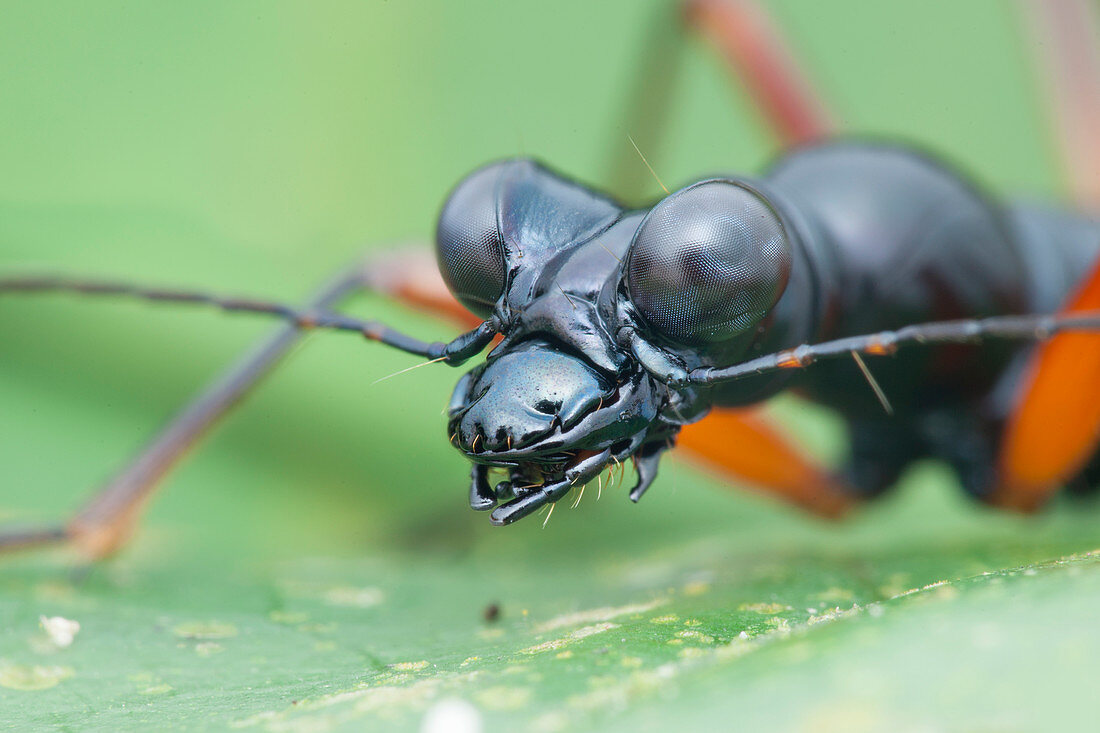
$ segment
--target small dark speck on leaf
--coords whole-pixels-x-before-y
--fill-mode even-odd
[[[482,615],[485,622],[489,623],[493,623],[499,620],[501,616],[501,608],[499,604],[494,602],[487,605],[483,610]]]

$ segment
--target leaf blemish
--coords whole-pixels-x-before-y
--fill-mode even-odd
[[[536,633],[543,633],[567,626],[609,621],[620,616],[639,614],[646,612],[666,603],[668,599],[661,599],[643,603],[614,607],[603,607],[561,615],[539,625],[535,628]]]
[[[694,581],[687,584],[683,587],[683,593],[688,596],[698,596],[706,593],[710,588],[710,584],[705,581]]]
[[[362,608],[370,608],[381,604],[384,599],[384,593],[380,588],[372,587],[336,586],[325,591],[323,598],[329,605]]]
[[[484,708],[492,710],[518,710],[528,705],[532,697],[532,692],[530,688],[520,688],[500,685],[487,688],[477,693],[475,697],[476,701]]]
[[[138,692],[139,694],[149,696],[165,694],[172,691],[173,689],[169,684],[161,684],[150,686]]]
[[[521,650],[521,654],[535,654],[547,651],[558,650],[563,648],[572,642],[619,627],[619,624],[607,623],[601,623],[576,629],[563,637],[538,644]]]
[[[209,641],[197,643],[194,651],[201,657],[208,657],[221,652],[224,651],[224,647],[220,643]]]
[[[27,691],[45,690],[53,687],[74,674],[74,670],[70,667],[64,666],[24,665],[5,662],[0,662],[0,687],[16,690]]]
[[[199,640],[221,639],[235,637],[238,633],[238,628],[232,624],[213,621],[209,622],[187,622],[176,625],[172,630],[173,634],[181,638]]]
[[[744,603],[739,606],[738,610],[770,615],[792,610],[790,606],[778,603],[762,603]]]
[[[309,617],[307,613],[303,612],[291,612],[280,610],[274,610],[269,613],[269,619],[276,623],[291,625],[300,624],[306,622]]]

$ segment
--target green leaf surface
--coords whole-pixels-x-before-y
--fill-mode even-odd
[[[258,730],[351,730],[378,723],[414,730],[427,708],[453,697],[474,704],[490,729],[664,729],[680,722],[703,728],[725,721],[779,730],[1086,729],[1091,719],[1090,675],[1100,650],[1094,607],[1100,595],[1100,560],[1090,552],[1072,553],[1093,539],[1093,518],[1059,511],[1038,526],[970,510],[934,487],[942,478],[929,471],[906,486],[903,497],[839,529],[822,529],[767,506],[733,504],[731,528],[748,524],[750,532],[710,528],[694,537],[650,526],[648,538],[598,533],[581,546],[562,548],[553,521],[527,545],[501,549],[489,533],[466,554],[377,550],[360,557],[241,562],[231,556],[197,565],[146,539],[122,559],[73,584],[57,566],[31,559],[6,574],[2,589],[0,691],[4,719],[11,724],[75,725],[87,717],[98,726],[253,727]],[[40,615],[68,617],[82,624],[71,648],[53,649],[39,628]],[[627,510],[622,492],[608,491],[600,503]],[[581,507],[561,524],[596,520]],[[500,607],[499,620],[484,619],[489,605]]]
[[[441,414],[457,374],[440,366],[374,382],[410,365],[409,357],[336,335],[312,338],[171,476],[122,556],[89,570],[63,550],[0,559],[0,726],[12,729],[418,730],[427,717],[457,724],[470,705],[487,730],[1017,731],[1095,729],[1092,681],[1099,672],[1100,514],[1090,502],[1064,499],[1035,519],[1001,514],[971,504],[944,466],[924,462],[906,474],[896,491],[839,524],[820,523],[670,459],[640,505],[625,499],[630,473],[544,515],[499,530],[466,507],[466,464],[447,442]],[[636,62],[665,3],[473,3],[68,3],[7,7],[0,35],[0,271],[61,270],[295,300],[367,247],[430,238],[437,208],[453,182],[483,162],[518,153],[537,156],[586,181],[601,182],[632,127],[621,118]],[[0,302],[0,522],[62,519],[192,392],[270,325],[247,318],[131,304],[30,297]],[[1011,6],[998,2],[867,3],[784,0],[773,7],[849,132],[906,136],[947,156],[999,194],[1057,195],[1042,109]],[[681,183],[714,170],[756,170],[775,153],[773,143],[704,45],[686,47],[664,146],[646,153],[667,182]],[[845,440],[835,417],[791,398],[769,408],[812,453],[836,461]],[[431,339],[451,329],[377,299],[363,298],[351,308]],[[40,621],[58,616],[81,624],[70,646],[58,646]]]

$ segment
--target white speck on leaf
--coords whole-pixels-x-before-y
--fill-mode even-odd
[[[45,631],[54,645],[59,648],[67,648],[72,644],[76,635],[80,629],[79,622],[59,616],[49,617],[42,615],[39,619],[41,628]]]
[[[483,722],[481,714],[475,706],[464,700],[456,698],[447,698],[436,703],[427,710],[421,722],[420,729],[421,733],[480,733],[483,729]]]

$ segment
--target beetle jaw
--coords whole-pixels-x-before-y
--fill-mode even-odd
[[[662,402],[648,376],[639,374],[616,390],[616,399],[594,409],[570,429],[564,429],[559,420],[548,433],[534,442],[514,450],[485,450],[482,440],[452,441],[473,464],[469,496],[471,508],[480,511],[492,511],[491,523],[498,526],[512,523],[594,480],[605,470],[619,468],[630,458],[639,465],[639,482],[630,495],[635,502],[651,481],[656,466],[645,475],[638,460],[651,453],[650,446],[657,443],[663,448],[670,444],[679,426],[660,417]],[[456,435],[460,414],[452,414],[450,425],[452,436]],[[492,481],[490,471],[503,470],[502,480]]]
[[[657,416],[645,427],[602,448],[575,448],[562,450],[555,444],[543,452],[527,451],[508,453],[464,453],[473,463],[469,496],[470,507],[478,511],[492,511],[491,523],[498,527],[513,523],[546,505],[557,502],[575,489],[580,489],[597,478],[605,471],[621,470],[628,459],[633,459],[638,477],[628,497],[636,503],[654,480],[660,454],[672,446],[680,427]],[[503,470],[506,477],[494,483],[490,471]]]
[[[618,467],[630,457],[638,467],[639,482],[630,495],[635,502],[652,482],[659,454],[670,446],[681,425],[700,419],[706,408],[695,389],[675,390],[662,383],[636,358],[628,360],[626,368],[616,373],[600,367],[583,352],[537,333],[527,340],[510,342],[507,349],[489,354],[488,361],[460,378],[449,406],[448,431],[452,444],[472,462],[470,504],[475,510],[492,511],[493,524],[509,524],[597,478],[603,470]],[[502,480],[490,481],[491,469],[503,469]]]

